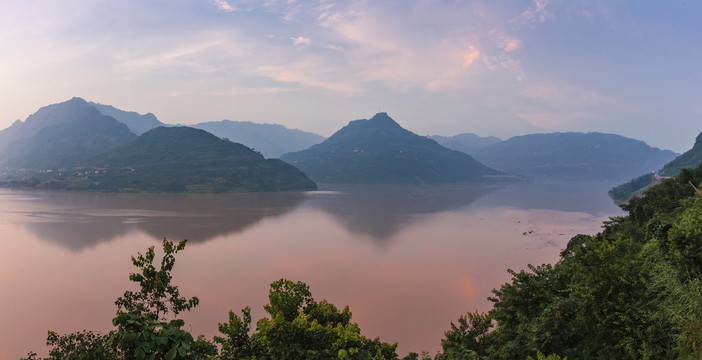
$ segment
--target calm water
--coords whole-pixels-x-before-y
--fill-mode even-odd
[[[193,335],[215,336],[218,322],[227,321],[227,311],[251,306],[254,322],[263,315],[270,283],[281,278],[307,282],[316,300],[326,299],[338,306],[349,306],[364,335],[399,344],[398,353],[426,350],[435,352],[449,323],[468,311],[488,311],[490,290],[509,279],[506,268],[520,269],[531,263],[553,262],[572,235],[598,232],[602,221],[621,212],[605,195],[612,183],[546,183],[542,182],[498,187],[442,186],[343,186],[310,193],[208,195],[134,195],[52,192],[19,192],[0,189],[0,359],[18,358],[33,350],[44,356],[47,329],[63,333],[86,329],[109,331],[115,312],[114,300],[130,287],[128,273],[134,271],[129,257],[154,245],[158,246],[163,236],[173,240],[190,239],[188,248],[179,255],[173,278],[184,296],[199,296],[201,305],[183,318]]]

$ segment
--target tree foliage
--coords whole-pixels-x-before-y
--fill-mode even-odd
[[[630,214],[604,222],[603,231],[595,235],[580,235],[573,237],[561,254],[560,260],[554,265],[529,266],[528,270],[510,271],[513,279],[492,292],[493,309],[486,314],[469,314],[470,322],[463,318],[459,319],[459,326],[452,325],[442,343],[441,359],[549,359],[561,356],[571,359],[653,359],[673,358],[702,359],[702,205],[702,199],[690,185],[702,183],[702,166],[695,169],[683,169],[679,175],[650,188],[641,196],[622,206]],[[479,325],[482,318],[491,318],[494,328],[486,332]]]

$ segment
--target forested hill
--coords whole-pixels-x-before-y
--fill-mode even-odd
[[[646,172],[656,170],[677,156],[674,152],[650,147],[644,142],[612,134],[596,133],[569,133],[534,134],[514,137],[507,140],[480,148],[471,153],[475,159],[489,166],[502,171],[539,178],[546,177],[569,178],[600,180],[625,180]]]
[[[684,168],[695,168],[702,163],[702,132],[696,138],[693,147],[663,167],[660,172],[662,176],[675,176]]]
[[[415,134],[403,128],[385,113],[378,113],[372,119],[352,121],[325,141],[306,150],[283,155],[281,159],[301,169],[317,182],[338,183],[438,183],[484,181],[486,177],[500,175],[501,173],[480,163],[467,154],[445,148],[433,140]]]
[[[656,174],[650,172],[633,179],[625,183],[619,185],[610,190],[608,194],[615,202],[620,203],[625,202],[631,198],[639,195],[649,187],[658,183],[663,179],[677,175],[684,168],[695,168],[702,163],[702,132],[696,138],[693,148],[687,151],[662,167],[662,169]]]
[[[182,192],[235,192],[268,191],[315,190],[317,185],[298,169],[282,161],[275,159],[264,159],[262,155],[240,144],[221,139],[203,130],[186,127],[158,127],[147,132],[132,142],[113,149],[102,157],[100,164],[107,169],[105,175],[93,180],[91,187],[96,190],[111,191]]]

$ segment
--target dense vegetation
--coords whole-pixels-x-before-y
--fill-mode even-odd
[[[658,169],[677,155],[671,151],[650,147],[645,142],[612,134],[596,133],[580,133],[570,132],[566,133],[532,134],[514,137],[504,141],[481,147],[470,153],[475,159],[491,167],[502,171],[539,178],[548,177],[607,180],[625,180]]]
[[[663,166],[659,172],[659,176],[664,178],[678,175],[683,168],[695,168],[702,163],[702,132],[697,137],[693,148],[684,153]],[[615,187],[609,193],[610,197],[617,202],[624,202],[635,196],[638,196],[650,187],[659,182],[653,174],[646,174]]]
[[[315,181],[326,183],[360,183],[373,184],[386,183],[405,184],[467,182],[485,180],[486,176],[502,175],[501,173],[485,166],[466,154],[458,151],[448,149],[425,137],[417,135],[403,128],[385,113],[380,113],[368,120],[359,120],[353,121],[326,140],[305,150],[283,155],[281,159],[299,168]]]
[[[635,196],[641,195],[647,188],[657,183],[656,176],[654,173],[649,173],[631,180],[623,184],[617,186],[611,189],[607,194],[617,203],[623,203]]]
[[[546,354],[573,359],[699,359],[702,354],[702,200],[691,184],[699,185],[702,181],[702,166],[695,169],[683,169],[678,176],[651,188],[641,197],[632,199],[624,208],[630,215],[613,218],[604,224],[603,231],[596,235],[579,235],[571,239],[555,265],[530,266],[528,270],[511,271],[512,280],[494,291],[490,299],[494,304],[494,309],[485,314],[469,314],[454,324],[442,342],[443,352],[440,359],[524,359]]]

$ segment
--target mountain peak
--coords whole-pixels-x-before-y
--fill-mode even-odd
[[[400,125],[395,121],[385,112],[380,112],[376,114],[373,117],[367,121],[370,123],[373,124],[378,124],[395,126],[400,127]]]
[[[76,103],[85,104],[88,102],[82,98],[78,97],[74,97],[67,101],[69,103]]]

